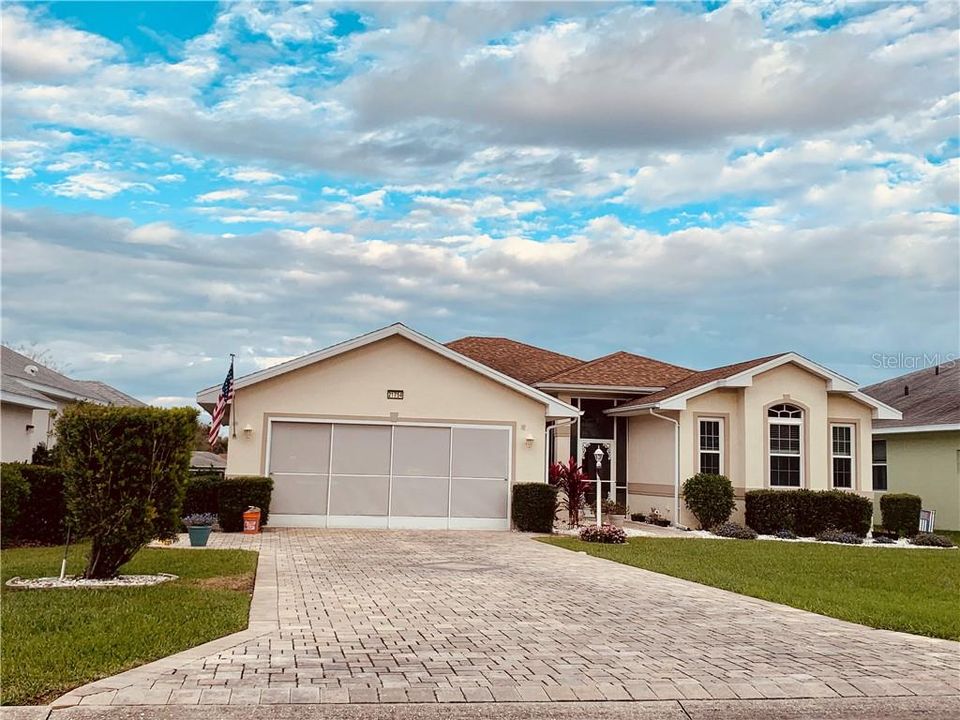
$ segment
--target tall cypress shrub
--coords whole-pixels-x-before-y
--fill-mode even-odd
[[[178,530],[180,509],[189,469],[190,455],[197,414],[192,408],[171,409],[103,406],[79,404],[65,409],[57,424],[58,441],[65,475],[65,490],[70,521],[79,534],[91,538],[91,550],[84,574],[85,578],[110,578],[141,548],[154,538],[171,536]]]

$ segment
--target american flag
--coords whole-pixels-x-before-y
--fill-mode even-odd
[[[231,359],[230,367],[222,386],[214,409],[212,413],[212,420],[210,430],[208,436],[208,441],[211,446],[214,446],[218,440],[220,428],[221,428],[228,403],[233,399],[234,394],[233,381],[234,373],[233,360]]]

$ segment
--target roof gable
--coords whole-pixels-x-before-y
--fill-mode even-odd
[[[583,364],[582,360],[573,357],[502,337],[490,337],[468,336],[446,343],[447,347],[476,361],[527,384],[532,384],[548,376]]]
[[[234,388],[238,390],[285,374],[394,336],[400,336],[532,399],[546,406],[548,417],[578,417],[580,413],[576,408],[520,381],[437,342],[401,324],[397,323],[271,367],[235,379]],[[197,392],[197,401],[201,406],[212,407],[221,386],[215,385]]]
[[[623,351],[618,351],[610,354],[570,368],[545,378],[537,384],[542,386],[561,385],[584,385],[644,388],[660,388],[668,386],[693,374],[693,370]]]
[[[719,367],[696,373],[658,392],[639,398],[608,411],[612,415],[637,413],[645,409],[686,409],[686,400],[722,387],[746,387],[752,384],[752,377],[789,363],[798,366],[827,380],[827,391],[847,393],[855,399],[873,408],[875,419],[899,417],[898,411],[858,391],[858,385],[847,378],[794,352],[787,352]]]

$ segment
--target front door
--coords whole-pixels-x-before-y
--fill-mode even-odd
[[[616,499],[615,489],[610,477],[615,477],[615,444],[613,440],[596,440],[589,439],[580,441],[579,459],[583,470],[593,483],[587,493],[586,502],[592,512],[596,506],[596,485],[598,476],[597,451],[598,447],[602,452],[599,465],[599,477],[602,499]]]

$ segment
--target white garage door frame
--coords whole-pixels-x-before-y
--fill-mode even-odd
[[[451,529],[474,530],[510,530],[515,446],[513,424],[448,423],[427,421],[399,421],[313,417],[298,417],[274,416],[268,418],[265,454],[265,474],[270,475],[271,449],[274,423],[300,423],[329,425],[331,429],[327,490],[326,515],[276,514],[271,512],[269,520],[271,525],[278,527],[361,528],[380,529]],[[336,425],[378,426],[391,428],[389,480],[388,485],[388,512],[387,516],[329,515],[332,480],[333,440]],[[393,475],[395,427],[441,428],[451,430],[448,483],[447,517],[426,517],[392,516]],[[454,429],[472,429],[503,430],[507,432],[506,518],[472,518],[451,516],[453,480]]]

